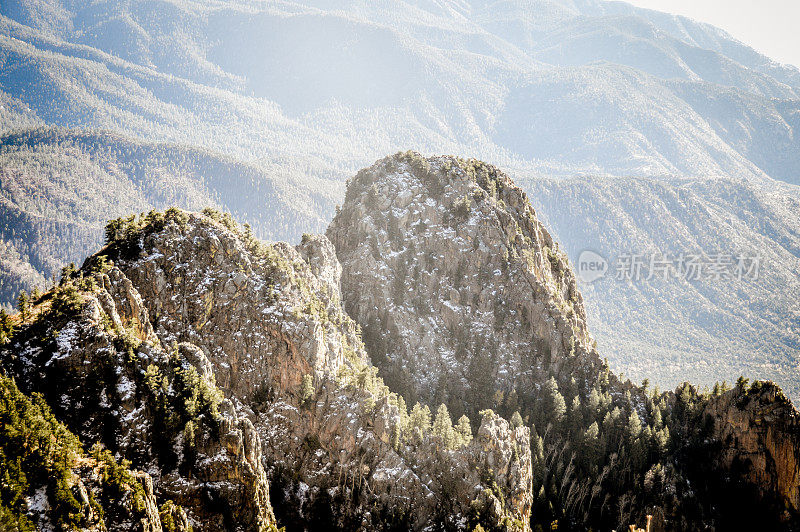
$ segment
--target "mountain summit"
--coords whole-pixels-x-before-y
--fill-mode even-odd
[[[417,398],[445,401],[453,411],[474,413],[492,405],[495,392],[507,393],[516,388],[529,388],[551,364],[589,386],[604,369],[588,331],[583,303],[569,262],[535,214],[524,192],[499,170],[480,161],[443,157],[427,159],[414,152],[384,159],[357,174],[349,183],[345,202],[327,231],[343,267],[342,290],[345,309],[362,325],[366,347],[390,384]]]
[[[338,262],[326,237],[307,235],[297,247],[259,242],[230,218],[209,209],[202,214],[173,210],[112,221],[106,229],[107,246],[87,260],[81,271],[67,271],[59,284],[13,318],[13,329],[0,348],[0,365],[25,394],[35,394],[72,433],[71,438],[112,454],[152,485],[151,504],[161,504],[161,514],[147,516],[145,530],[176,530],[174,520],[198,530],[274,530],[276,522],[291,529],[382,530],[416,530],[444,524],[447,529],[498,528],[523,531],[529,524],[532,497],[529,429],[505,421],[491,411],[454,423],[445,406],[434,412],[418,403],[409,412],[403,399],[385,387],[364,352],[355,324],[339,307]],[[2,492],[2,508],[20,528],[130,529],[120,525],[95,492],[82,495],[89,480],[69,471],[54,496],[49,479],[33,475],[30,451],[22,451],[23,462],[10,477],[13,499]],[[0,413],[3,420],[15,420],[8,408]],[[56,459],[74,459],[66,451]]]
[[[664,393],[617,378],[593,346],[571,266],[532,209],[525,194],[501,171],[478,161],[446,157],[424,158],[410,151],[383,159],[351,179],[345,202],[325,236],[306,234],[298,245],[261,242],[229,216],[210,209],[193,214],[176,209],[113,220],[105,227],[106,245],[78,269],[66,268],[59,283],[0,322],[0,365],[4,381],[2,466],[8,480],[0,495],[1,515],[21,529],[127,529],[139,518],[145,530],[312,530],[527,530],[559,523],[559,529],[617,528],[651,519],[654,531],[763,525],[775,530],[796,530],[800,513],[800,431],[797,411],[774,384],[741,380],[734,389],[702,393],[689,384]],[[43,469],[36,446],[13,444],[23,438],[56,442]],[[45,473],[49,464],[61,464],[57,478]]]
[[[669,530],[749,522],[795,522],[798,514],[798,413],[773,384],[740,382],[732,391],[717,386],[712,393],[702,393],[687,383],[666,394],[618,378],[601,358],[588,331],[583,303],[569,261],[537,217],[525,193],[497,168],[478,161],[447,157],[426,158],[409,151],[383,159],[350,179],[345,201],[327,231],[342,265],[342,297],[345,310],[361,325],[367,351],[392,390],[432,405],[443,401],[452,413],[472,416],[487,407],[532,428],[534,470],[534,522],[544,526],[557,519],[561,526],[617,528],[654,514],[654,526]],[[736,507],[749,500],[747,516]]]

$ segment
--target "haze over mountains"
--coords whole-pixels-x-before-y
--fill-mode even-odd
[[[233,212],[263,238],[296,240],[300,231],[321,229],[343,199],[345,178],[376,159],[405,148],[481,158],[507,169],[526,190],[573,260],[587,247],[611,258],[622,253],[757,253],[764,261],[759,280],[623,283],[607,278],[583,288],[590,327],[613,368],[633,378],[655,375],[664,387],[686,379],[704,383],[745,375],[776,380],[796,399],[800,390],[800,308],[798,206],[800,202],[800,70],[773,62],[714,27],[616,2],[580,1],[255,2],[113,1],[91,3],[19,0],[0,6],[0,170],[3,218],[0,266],[3,300],[9,302],[18,288],[39,284],[67,261],[80,259],[99,242],[104,219],[174,203],[194,210],[207,202]],[[71,194],[77,183],[82,183],[86,194]],[[20,132],[31,128],[49,128],[34,134]]]

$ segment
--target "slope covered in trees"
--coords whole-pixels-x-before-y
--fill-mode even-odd
[[[637,382],[647,377],[670,388],[687,379],[711,387],[716,380],[734,381],[741,373],[777,381],[793,399],[800,394],[797,360],[800,355],[800,324],[796,302],[800,296],[800,224],[795,214],[800,204],[798,188],[777,183],[765,188],[731,179],[671,179],[667,180],[582,177],[562,181],[525,180],[533,205],[553,231],[576,266],[583,251],[591,249],[609,262],[604,277],[580,285],[587,304],[589,321],[600,347],[621,371]],[[758,268],[749,275],[734,275],[738,257],[758,260]],[[642,272],[634,279],[625,278],[626,267],[635,253]],[[690,260],[703,265],[701,272],[686,271]],[[717,260],[729,263],[716,273],[710,269]]]
[[[32,4],[16,3],[3,7],[4,93],[26,105],[31,118],[66,127],[108,128],[145,138],[200,145],[251,161],[266,157],[303,169],[311,156],[323,171],[348,172],[402,144],[426,151],[469,153],[518,169],[562,175],[584,172],[620,175],[732,175],[749,178],[772,177],[794,182],[798,167],[796,134],[800,74],[796,68],[774,63],[715,28],[618,3],[560,1],[458,2],[440,4],[414,0],[384,4],[353,2],[341,6],[307,0],[266,6],[256,3],[153,2],[143,5],[108,0],[88,6],[60,0],[41,0]],[[347,47],[329,46],[333,42],[349,42]]]
[[[249,165],[206,151],[182,146],[141,142],[110,133],[79,132],[59,129],[38,129],[8,134],[0,139],[0,207],[3,222],[0,228],[0,240],[6,252],[2,254],[0,281],[0,301],[9,305],[22,289],[30,291],[35,285],[41,289],[66,264],[79,261],[102,241],[102,229],[107,219],[131,212],[140,212],[170,205],[199,209],[209,206],[222,208],[248,222],[255,234],[267,239],[296,239],[305,231],[319,229],[331,204],[327,196],[310,190],[274,168]]]
[[[183,510],[171,501],[163,502],[159,512],[152,489],[152,480],[144,473],[130,470],[130,462],[118,463],[110,453],[99,445],[88,449],[54,415],[43,397],[37,394],[30,398],[23,394],[12,379],[3,375],[0,379],[0,469],[3,481],[0,497],[0,520],[5,530],[25,532],[48,528],[63,530],[84,530],[133,529],[137,526],[161,527],[171,532],[176,530],[175,523],[186,519]]]

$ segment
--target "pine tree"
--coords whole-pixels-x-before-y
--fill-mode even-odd
[[[736,385],[739,390],[746,392],[748,389],[749,379],[745,378],[744,376],[740,376],[737,380]]]
[[[62,286],[67,283],[75,276],[76,272],[76,267],[74,263],[71,263],[67,266],[62,268],[61,273],[61,279],[59,284]]]
[[[560,423],[563,419],[567,411],[566,403],[563,397],[559,391],[558,385],[554,377],[551,377],[546,383],[545,388],[550,409],[551,418],[550,420],[556,423]]]
[[[658,451],[662,456],[666,454],[669,448],[670,433],[668,427],[663,427],[662,429],[656,430],[654,437],[655,444]]]
[[[307,405],[312,398],[315,392],[313,376],[309,374],[303,375],[303,377],[300,389],[300,397],[301,405]]]
[[[656,405],[653,411],[653,426],[657,429],[661,427],[663,423],[662,417],[661,410],[660,406]]]
[[[472,440],[472,432],[470,422],[466,415],[462,415],[459,419],[455,428],[457,434],[461,445],[468,445]]]
[[[445,404],[441,404],[438,408],[433,423],[433,434],[441,440],[446,448],[451,448],[455,447],[455,440],[451,417]]]
[[[532,434],[531,438],[532,452],[533,458],[539,462],[544,461],[544,443],[542,437],[535,433],[535,427],[532,427]]]
[[[588,397],[586,406],[588,412],[592,419],[596,420],[598,419],[601,403],[601,399],[600,394],[596,388],[593,388],[590,393]]]
[[[641,432],[641,437],[643,442],[649,447],[653,437],[653,429],[649,425],[645,423],[643,428]]]
[[[583,414],[582,407],[579,395],[574,395],[569,411],[570,429],[572,433],[579,433],[583,426]]]
[[[19,312],[20,312],[22,323],[25,323],[27,320],[29,308],[29,300],[27,294],[23,289],[20,293],[17,299],[17,307]]]
[[[8,315],[4,309],[0,309],[0,345],[8,341],[13,333],[13,328],[11,324],[10,319]]]
[[[400,415],[400,428],[404,430],[408,427],[409,416],[406,403],[404,399],[401,395],[397,395],[397,405]]]
[[[420,403],[416,403],[412,409],[410,416],[409,423],[411,430],[418,429],[424,434],[430,432],[431,424],[431,415],[430,410],[427,405],[421,405]]]
[[[651,396],[654,402],[655,401],[656,401],[659,396],[660,398],[661,393],[658,386],[656,386],[658,385],[654,386],[653,391]]]
[[[595,420],[586,430],[584,435],[584,439],[595,441],[599,439],[599,426]]]
[[[609,412],[607,412],[603,420],[602,432],[605,433],[610,440],[615,440],[618,434],[617,426],[619,426],[622,413],[618,406]]]
[[[515,429],[523,425],[523,421],[519,411],[515,411],[511,417],[510,422],[510,424],[511,428]]]
[[[583,442],[584,454],[581,458],[584,462],[585,466],[592,470],[592,466],[596,466],[597,461],[600,457],[600,441],[599,443],[600,433],[598,424],[595,420],[584,432],[583,437]]]
[[[642,428],[641,421],[636,411],[632,410],[628,420],[627,431],[628,440],[632,441],[639,437],[641,433]]]

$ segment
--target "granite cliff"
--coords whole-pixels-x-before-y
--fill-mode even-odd
[[[0,322],[0,366],[4,375],[4,423],[15,428],[27,417],[47,420],[45,433],[57,434],[64,481],[52,487],[30,459],[18,468],[9,447],[3,449],[3,466],[15,489],[0,491],[3,515],[42,529],[137,530],[442,530],[617,529],[652,519],[652,530],[728,529],[740,526],[798,530],[800,487],[798,413],[775,385],[759,382],[706,392],[687,384],[665,393],[618,378],[594,347],[571,266],[518,187],[496,167],[446,156],[426,159],[412,152],[389,157],[358,173],[349,183],[346,199],[325,235],[304,235],[299,245],[261,242],[228,215],[208,209],[199,214],[173,209],[110,221],[106,228],[106,245],[78,268],[65,268],[60,282]]]
[[[475,411],[488,407],[496,391],[507,392],[514,388],[529,388],[546,369],[570,374],[585,384],[595,382],[604,368],[588,332],[582,299],[567,259],[535,214],[524,192],[499,170],[476,160],[465,161],[450,157],[426,159],[412,152],[384,159],[359,173],[350,181],[345,202],[327,231],[343,267],[342,286],[346,311],[363,326],[366,346],[389,381],[428,401],[438,398],[459,411]]]
[[[528,528],[531,506],[531,458],[528,428],[511,425],[491,411],[483,412],[473,428],[467,419],[454,426],[445,408],[434,413],[418,404],[409,412],[403,399],[384,386],[363,349],[356,325],[339,305],[339,268],[332,246],[324,236],[306,236],[298,247],[260,242],[226,216],[207,210],[204,215],[173,210],[111,222],[107,229],[108,246],[87,260],[81,271],[67,270],[59,286],[37,299],[2,350],[3,367],[27,393],[40,393],[70,430],[86,442],[97,442],[116,456],[151,474],[155,496],[179,507],[184,524],[200,530],[270,530],[278,523],[292,529],[312,529],[323,525],[343,530],[424,529],[435,525],[454,530],[471,529],[480,524],[489,529],[522,530]]]
[[[583,302],[569,261],[537,217],[525,193],[498,169],[479,161],[447,157],[426,158],[410,151],[380,160],[348,181],[347,197],[327,231],[342,265],[342,296],[345,310],[361,325],[367,350],[391,389],[430,404],[445,402],[453,413],[472,415],[488,407],[532,427],[534,450],[534,522],[546,528],[558,519],[560,528],[625,527],[654,514],[654,529],[688,529],[771,522],[777,527],[797,527],[798,468],[795,456],[800,443],[794,406],[770,383],[706,393],[687,384],[667,394],[618,378],[601,359],[588,330]],[[749,512],[738,511],[736,501],[751,500]]]

